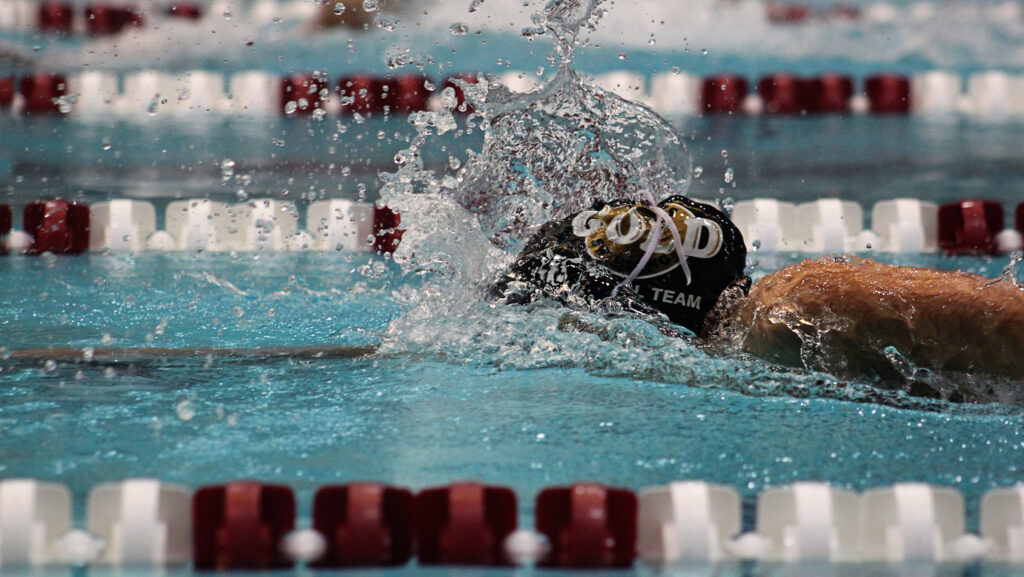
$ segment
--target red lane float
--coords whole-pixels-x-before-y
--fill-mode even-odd
[[[807,96],[808,100],[806,104],[808,111],[817,114],[841,114],[849,112],[850,102],[853,95],[854,86],[853,79],[848,76],[833,74],[826,74],[810,80]]]
[[[938,244],[941,249],[950,254],[993,254],[997,248],[995,238],[1003,230],[1004,220],[1004,209],[998,202],[971,199],[940,205],[938,215]]]
[[[379,207],[375,205],[374,210],[373,233],[374,237],[373,250],[380,254],[387,253],[393,253],[399,244],[405,230],[397,229],[401,222],[401,218],[400,214],[393,212],[389,207]]]
[[[324,108],[329,83],[327,78],[312,74],[296,74],[284,78],[281,83],[280,94],[280,102],[281,110],[287,115],[303,115],[312,114],[315,110]]]
[[[23,215],[24,231],[34,239],[30,253],[37,254],[47,252],[55,254],[80,254],[88,250],[89,244],[90,213],[87,205],[75,203],[64,200],[32,202],[25,206]]]
[[[701,91],[701,112],[708,114],[735,114],[741,111],[743,102],[748,93],[748,84],[746,79],[733,75],[721,75],[704,79]]]
[[[7,246],[3,239],[11,232],[13,223],[11,206],[0,204],[0,254],[7,254]]]
[[[366,116],[384,112],[385,100],[390,94],[390,87],[385,91],[386,83],[379,80],[369,75],[356,75],[343,78],[338,82],[337,91],[341,99],[341,110],[346,113]]]
[[[536,503],[536,526],[538,531],[546,536],[551,546],[550,555],[541,561],[541,566],[570,568],[631,567],[636,556],[637,518],[638,500],[632,491],[608,488],[597,484],[577,484],[567,487],[545,489],[538,495]]]
[[[45,2],[39,5],[38,12],[38,26],[40,31],[44,33],[69,33],[73,30],[74,16],[74,12],[73,8],[70,4],[59,2]]]
[[[167,8],[166,13],[169,16],[192,20],[198,20],[203,16],[203,11],[197,4],[187,3],[177,3],[173,4]]]
[[[911,94],[910,79],[906,77],[888,74],[869,76],[865,81],[865,91],[870,104],[870,111],[875,114],[907,114],[910,110]]]
[[[325,537],[327,546],[325,555],[314,566],[321,567],[384,566],[405,564],[411,558],[413,546],[413,494],[408,490],[372,483],[354,483],[342,486],[321,487],[316,493],[313,504],[313,528]]]
[[[295,498],[290,488],[279,485],[268,485],[252,482],[235,482],[225,485],[202,488],[195,493],[192,503],[193,523],[193,551],[195,568],[200,570],[255,569],[281,568],[291,566],[292,562],[282,552],[282,538],[295,527]]]
[[[63,75],[57,75],[40,73],[31,76],[21,77],[19,84],[19,91],[24,101],[23,114],[57,114],[62,112],[59,100],[67,95],[67,81]]]
[[[393,79],[394,101],[392,112],[399,114],[408,114],[427,110],[431,92],[427,87],[428,78],[420,75],[402,75]]]
[[[793,115],[808,111],[807,105],[810,86],[809,81],[789,74],[777,74],[763,77],[757,82],[757,91],[763,100],[765,113],[775,115]]]
[[[140,12],[134,8],[121,6],[112,6],[105,4],[93,4],[86,7],[85,13],[86,17],[86,29],[89,34],[98,36],[105,35],[116,35],[131,26],[140,27],[143,23],[143,18]]]
[[[456,104],[455,111],[469,114],[474,111],[473,107],[467,102],[463,89],[457,81],[461,81],[467,84],[477,84],[479,81],[476,76],[469,74],[460,74],[446,78],[442,86],[442,90],[449,87],[453,89],[455,94]]]
[[[13,104],[16,90],[15,89],[15,80],[13,76],[0,78],[0,108],[10,108]]]
[[[421,491],[415,498],[416,533],[419,563],[429,565],[441,564],[454,565],[478,565],[491,566],[508,564],[504,551],[504,541],[517,528],[517,505],[515,493],[508,488],[488,486],[476,483],[458,483],[452,485]]]
[[[773,1],[766,2],[766,15],[769,21],[774,24],[794,24],[806,22],[811,19],[814,14],[809,6],[798,4],[791,4]]]

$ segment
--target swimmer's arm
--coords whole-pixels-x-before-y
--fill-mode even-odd
[[[1024,377],[1024,291],[1010,281],[995,281],[964,273],[885,265],[868,259],[822,259],[788,267],[760,280],[753,287],[748,298],[735,312],[739,324],[747,328],[741,344],[745,350],[770,359],[795,365],[808,364],[808,352],[817,353],[834,366],[812,366],[839,373],[893,376],[892,350],[920,367]]]

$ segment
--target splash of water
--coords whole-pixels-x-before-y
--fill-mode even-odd
[[[584,366],[588,369],[631,374],[641,364],[666,368],[664,378],[694,380],[693,376],[668,367],[685,367],[707,355],[692,344],[663,336],[642,320],[623,318],[589,318],[585,324],[595,330],[582,330],[574,323],[565,324],[558,309],[541,313],[518,307],[496,307],[480,300],[481,289],[514,255],[523,241],[541,224],[577,211],[600,199],[639,197],[640,189],[650,190],[657,198],[686,192],[692,172],[692,162],[680,135],[653,111],[587,84],[571,67],[573,51],[585,43],[580,37],[600,19],[602,0],[552,0],[532,20],[554,43],[557,73],[532,93],[514,94],[490,79],[460,85],[474,113],[459,117],[453,90],[442,92],[443,109],[411,115],[410,121],[417,133],[407,149],[396,155],[397,171],[382,176],[381,200],[401,213],[406,233],[394,257],[407,273],[427,273],[431,280],[419,287],[401,292],[406,312],[392,323],[384,340],[384,350],[435,354],[476,363],[481,358],[503,367]],[[440,176],[425,168],[421,154],[434,136],[477,128],[484,132],[482,149],[472,152],[454,175]]]

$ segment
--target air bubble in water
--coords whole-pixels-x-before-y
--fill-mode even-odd
[[[192,402],[188,399],[183,399],[176,404],[175,409],[176,414],[179,419],[186,422],[192,420],[196,414],[195,408]]]
[[[734,173],[733,168],[729,167],[726,171],[724,177],[724,181],[727,183],[732,183],[734,178]]]

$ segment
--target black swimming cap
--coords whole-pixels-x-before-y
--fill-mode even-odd
[[[658,217],[649,205],[623,200],[601,203],[561,221],[546,224],[531,238],[508,272],[495,284],[494,293],[513,303],[530,302],[538,294],[566,302],[580,298],[587,300],[618,299],[629,310],[650,313],[656,311],[663,313],[672,321],[699,333],[722,292],[731,285],[740,284],[745,292],[751,282],[744,274],[746,249],[740,232],[724,214],[715,207],[675,195],[658,203],[676,225],[686,259],[685,266],[681,265],[671,231],[663,226],[652,256],[629,287],[622,284],[638,266],[649,246],[647,241],[656,228]]]

